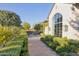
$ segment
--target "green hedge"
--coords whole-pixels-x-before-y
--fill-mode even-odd
[[[24,39],[23,46],[22,47],[21,54],[19,55],[24,56],[29,55],[28,50],[28,39]],[[25,37],[26,37],[26,36],[25,35]]]
[[[23,42],[23,40],[19,41],[11,41],[7,43],[6,42],[6,46],[12,46],[19,45],[23,45],[24,40]]]
[[[58,37],[56,37],[49,35],[45,35],[47,36],[42,36],[41,39],[44,43],[55,51],[60,55],[65,56],[73,56],[78,55],[79,49],[79,41],[77,40],[71,40],[67,39],[67,37],[62,38]]]
[[[20,45],[16,45],[16,46],[5,47],[0,49],[0,55],[3,56],[19,56],[20,55],[21,47]]]
[[[3,56],[27,56],[28,54],[28,38],[27,34],[25,30],[17,27],[4,27],[0,26],[0,55]]]

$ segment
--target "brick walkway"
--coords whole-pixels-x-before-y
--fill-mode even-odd
[[[28,38],[28,47],[30,56],[57,56],[57,54],[48,47],[42,42],[40,41],[40,37],[38,36],[32,36]]]

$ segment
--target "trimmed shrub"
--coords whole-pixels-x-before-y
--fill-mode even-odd
[[[28,55],[28,39],[24,39],[23,46],[22,47],[21,54],[19,55],[24,56]]]
[[[56,37],[52,40],[55,42],[60,46],[63,46],[68,45],[68,39],[66,38],[62,38]]]
[[[12,56],[13,55],[14,56],[15,55],[15,56],[18,55],[19,56],[19,55],[25,56],[28,55],[27,53],[28,53],[28,40],[27,37],[28,37],[26,31],[25,30],[17,27],[2,27],[2,26],[0,27],[0,49],[2,50],[0,51],[0,56],[2,54],[2,55],[5,55],[8,56],[8,55],[11,55]],[[17,48],[16,46],[18,46]],[[21,46],[19,47],[19,46]],[[24,51],[22,52],[22,51]],[[10,52],[12,52],[10,53]],[[11,53],[13,53],[11,54]],[[15,47],[16,47],[16,48]],[[19,49],[19,50],[18,50]]]
[[[3,56],[19,56],[20,55],[21,47],[20,45],[16,45],[16,46],[5,47],[0,49],[0,55]]]
[[[6,43],[6,46],[12,46],[19,45],[23,45],[24,40],[23,42],[23,40],[19,41],[11,41]]]
[[[45,43],[51,48],[55,51],[60,55],[65,56],[72,56],[79,55],[79,41],[77,40],[70,40],[66,38],[68,37],[59,38],[61,37],[56,37],[48,35],[45,36],[40,39]]]

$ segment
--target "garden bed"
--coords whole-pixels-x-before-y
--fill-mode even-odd
[[[79,54],[78,55],[79,51],[79,41],[77,40],[70,40],[65,37],[64,38],[56,37],[49,35],[42,35],[41,37],[41,41],[43,41],[46,45],[52,49],[58,54],[62,56],[78,56]]]

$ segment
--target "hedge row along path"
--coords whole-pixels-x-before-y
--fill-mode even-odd
[[[28,45],[29,55],[32,56],[59,56],[57,54],[48,47],[41,41],[40,40],[40,36],[36,35],[32,36],[34,35],[30,36],[29,35],[28,41]]]

